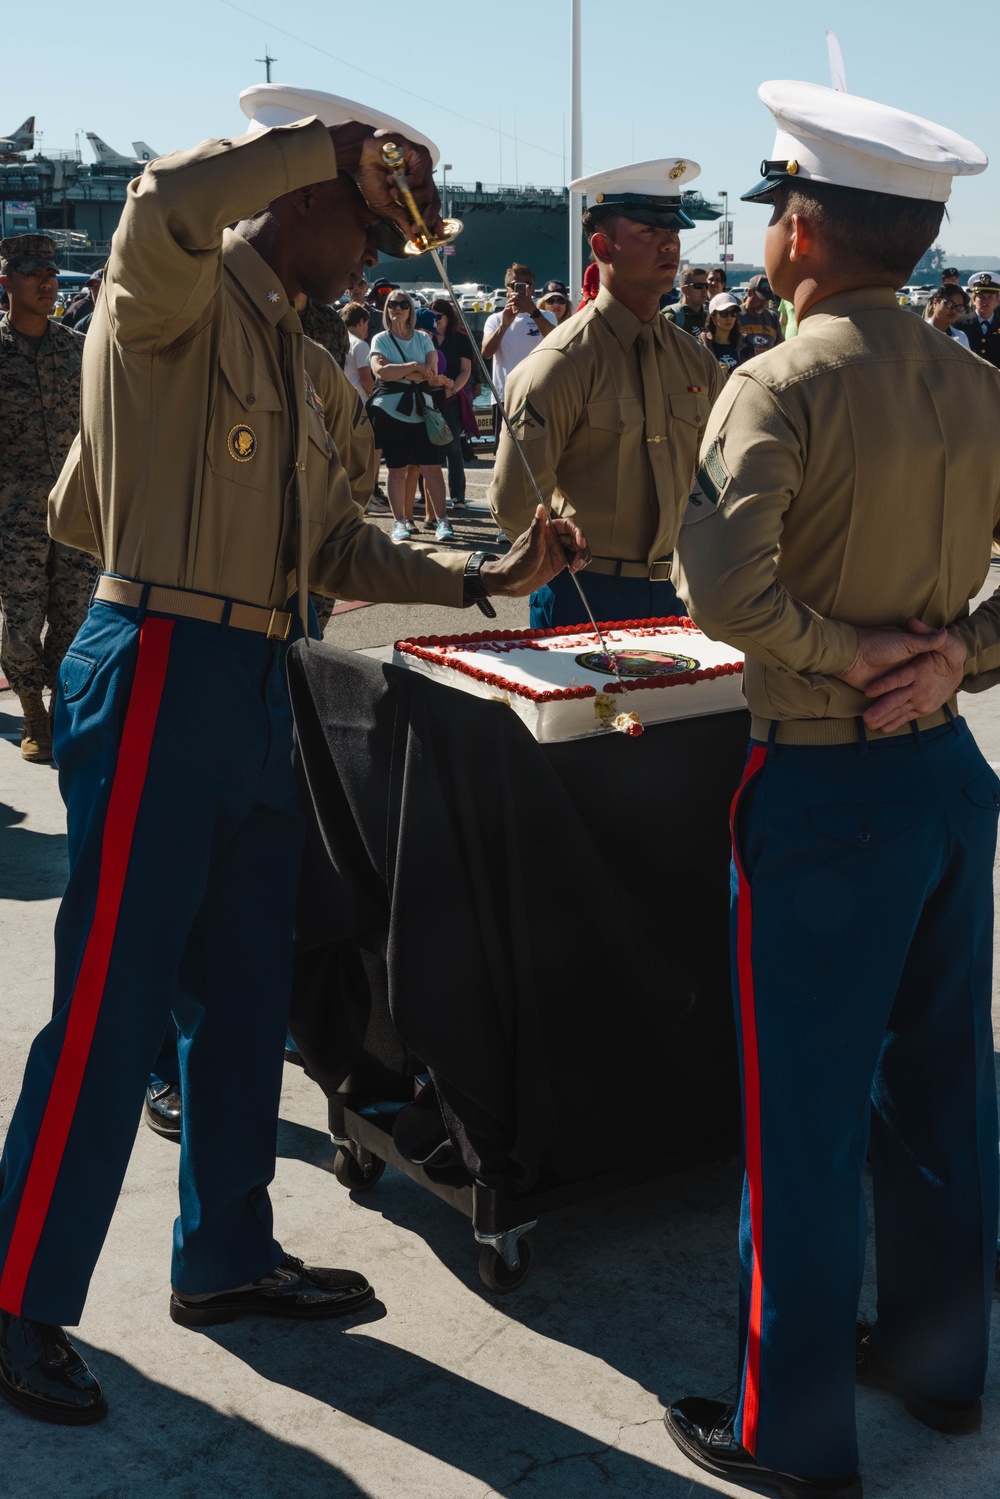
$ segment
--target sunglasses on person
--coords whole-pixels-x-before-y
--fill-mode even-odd
[[[551,294],[542,299],[545,304],[556,303],[564,305],[568,305],[567,298],[559,294]]]
[[[393,301],[389,301],[385,304],[388,309],[395,310],[403,309],[409,311],[410,303],[404,300],[395,300]]]
[[[686,283],[686,289],[708,289],[709,285],[708,281],[700,281],[698,282],[690,282]]]
[[[737,314],[737,308],[727,308],[725,309],[718,309],[715,314],[716,317],[729,318],[735,318]]]

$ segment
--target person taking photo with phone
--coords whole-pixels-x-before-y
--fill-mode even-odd
[[[504,280],[507,296],[506,304],[502,312],[492,314],[486,319],[482,349],[484,359],[493,361],[492,374],[497,393],[503,402],[506,381],[512,370],[530,354],[556,323],[554,315],[548,311],[539,309],[535,302],[535,274],[528,266],[516,263],[506,271]],[[493,405],[494,439],[498,440],[501,424],[499,409]]]

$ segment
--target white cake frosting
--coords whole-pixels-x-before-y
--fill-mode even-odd
[[[393,663],[482,698],[504,703],[517,712],[538,742],[552,742],[617,731],[636,736],[646,724],[732,711],[745,707],[741,689],[743,656],[731,647],[710,640],[688,620],[671,618],[600,625],[607,645],[617,664],[623,681],[619,682],[592,629],[568,629],[484,632],[448,637],[429,636],[395,642]]]

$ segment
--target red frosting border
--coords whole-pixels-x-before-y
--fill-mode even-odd
[[[462,673],[476,680],[537,703],[597,697],[598,689],[592,686],[548,691],[538,691],[513,682],[502,676],[445,656],[431,647],[482,644],[492,642],[531,642],[536,640],[590,632],[587,626],[574,625],[543,629],[483,631],[457,635],[418,637],[412,640],[396,640],[394,648],[398,651]],[[641,690],[686,685],[723,676],[742,674],[744,664],[740,662],[683,673],[632,679],[626,683],[610,682],[600,690],[612,694],[630,690]],[[688,617],[669,616],[655,619],[599,622],[602,631],[648,630],[669,627],[697,631],[697,625]]]

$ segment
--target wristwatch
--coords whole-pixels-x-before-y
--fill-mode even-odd
[[[478,551],[470,554],[464,570],[463,581],[465,598],[467,602],[476,604],[485,616],[492,619],[496,619],[496,611],[489,600],[489,596],[480,576],[482,566],[485,561],[498,560],[498,554]]]

